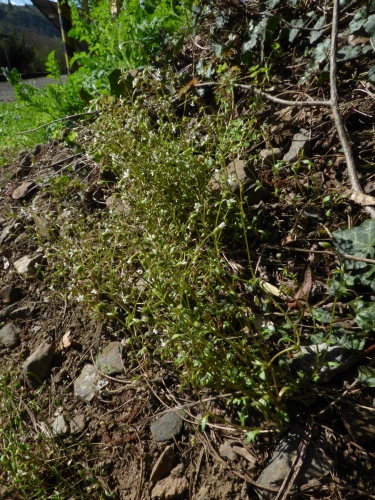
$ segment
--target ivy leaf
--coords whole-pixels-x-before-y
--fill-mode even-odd
[[[312,31],[312,32],[310,36],[310,44],[312,44],[320,38],[323,34],[324,30],[318,30],[316,31]],[[323,17],[320,17],[314,26],[314,29],[320,28],[326,24],[326,20],[325,16],[321,16]]]
[[[269,0],[265,2],[265,5],[271,10],[272,10],[276,7],[275,6],[279,4],[281,0]]]
[[[369,70],[368,75],[368,80],[374,82],[375,82],[375,65],[372,65]]]
[[[346,45],[337,52],[337,60],[341,62],[356,58],[357,58],[362,51],[362,47],[359,45],[353,47],[349,45]]]
[[[367,332],[370,332],[375,330],[375,304],[371,304],[370,306],[363,309],[355,316],[355,320],[358,326],[362,329]]]
[[[289,37],[289,41],[290,43],[294,41],[300,30],[299,28],[300,28],[304,26],[304,21],[301,19],[294,19],[296,20],[292,20],[291,23],[294,27],[290,30]]]
[[[332,233],[334,247],[342,254],[348,254],[360,257],[365,257],[370,256],[373,260],[375,253],[375,219],[370,219],[365,221],[359,226],[352,229],[336,231]]]
[[[323,62],[323,61],[327,59],[327,52],[330,46],[330,38],[328,38],[322,42],[316,46],[316,47],[312,52],[312,59],[317,63]]]
[[[327,324],[331,323],[332,317],[331,313],[328,311],[321,308],[316,308],[312,309],[312,315],[315,320],[321,323],[325,323]]]
[[[358,367],[358,381],[370,387],[375,387],[375,371],[372,367],[360,366],[362,367]]]
[[[364,24],[363,27],[367,33],[371,36],[373,36],[375,33],[375,14],[373,14],[369,16],[367,20]]]
[[[216,57],[220,57],[223,49],[222,45],[216,43],[212,43],[212,47],[214,54]]]
[[[349,24],[349,34],[352,34],[357,31],[362,27],[366,20],[367,16],[367,11],[366,6],[362,6],[356,13],[353,19]]]

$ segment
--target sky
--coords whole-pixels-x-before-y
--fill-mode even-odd
[[[15,5],[22,5],[20,6],[27,4],[31,4],[31,1],[27,0],[11,0],[11,3]],[[8,1],[6,0],[0,0],[0,3],[8,3]]]

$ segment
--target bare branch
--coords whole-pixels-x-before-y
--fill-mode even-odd
[[[71,115],[58,119],[55,120],[40,126],[36,128],[21,132],[14,134],[15,135],[23,135],[29,133],[31,133],[46,127],[52,124],[66,120],[71,119],[73,119],[89,115],[99,114],[96,111],[94,112],[89,112]]]

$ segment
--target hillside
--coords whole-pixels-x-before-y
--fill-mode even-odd
[[[8,35],[12,38],[6,40],[6,47],[11,67],[15,67],[21,72],[32,72],[45,71],[45,63],[47,56],[52,50],[56,50],[56,56],[59,63],[62,68],[64,67],[64,60],[63,47],[60,34],[34,6],[20,6],[0,4],[0,33]],[[8,66],[3,48],[0,52],[0,63],[1,67]]]

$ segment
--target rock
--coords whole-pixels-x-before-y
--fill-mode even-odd
[[[32,155],[28,152],[27,152],[20,161],[20,166],[23,167],[30,167],[32,163]]]
[[[0,236],[0,245],[3,245],[7,240],[10,235],[14,225],[14,221],[13,223],[6,226],[3,230]]]
[[[41,153],[45,146],[44,144],[40,143],[35,146],[33,151],[33,155],[36,156]]]
[[[342,346],[327,345],[326,343],[321,343],[308,346],[301,346],[300,351],[293,357],[292,364],[305,373],[307,378],[311,378],[315,374],[317,383],[325,383],[342,371],[346,370],[356,363],[361,356],[361,352],[357,350],[346,348]],[[332,362],[334,366],[328,366]]]
[[[108,384],[102,379],[101,379],[96,367],[90,364],[86,364],[78,378],[74,382],[74,392],[75,396],[79,398],[88,403],[93,399],[95,395],[99,392],[101,388]]]
[[[23,257],[15,262],[14,261],[14,266],[18,273],[21,274],[28,274],[32,275],[35,274],[36,269],[37,265],[41,263],[43,258],[43,254],[38,254],[34,256],[31,256],[27,255]]]
[[[53,341],[49,343],[44,342],[28,357],[23,366],[23,373],[29,386],[34,389],[38,388],[47,377],[49,374],[51,369],[55,346],[55,342]]]
[[[147,286],[147,281],[142,278],[139,278],[135,284],[135,287],[142,293],[146,290]]]
[[[293,136],[292,143],[288,152],[284,156],[283,160],[285,161],[294,162],[298,160],[303,150],[306,156],[307,151],[306,150],[308,146],[309,142],[309,137],[302,133],[298,133]]]
[[[12,199],[21,201],[31,199],[37,192],[37,186],[34,181],[26,181],[28,182],[23,182],[19,187],[15,189],[12,195]]]
[[[86,423],[85,415],[81,414],[78,414],[73,417],[70,421],[70,430],[72,434],[77,434],[81,432],[85,429]]]
[[[294,432],[290,432],[277,446],[271,459],[258,478],[257,483],[265,487],[279,489],[289,472],[292,464],[297,454],[301,436]],[[309,480],[323,477],[328,471],[328,461],[318,447],[320,443],[316,446],[309,444],[302,466],[295,480],[295,485],[300,486],[306,484]],[[256,490],[258,497],[262,500],[274,499],[275,494],[262,489]]]
[[[185,477],[179,478],[168,477],[158,483],[153,489],[151,493],[151,498],[154,499],[166,500],[179,499],[185,498],[185,494],[187,493],[189,485],[188,481]]]
[[[345,426],[354,441],[360,445],[365,446],[370,443],[375,441],[375,431],[374,414],[370,413],[365,410],[354,407],[349,407],[342,412],[342,419]]]
[[[33,218],[36,231],[39,235],[40,236],[44,238],[49,238],[51,232],[51,228],[52,226],[50,221],[48,220],[43,216],[35,214],[33,214]]]
[[[176,456],[174,449],[174,444],[167,446],[158,459],[155,464],[152,470],[150,478],[151,482],[155,483],[161,479],[169,473],[173,468]]]
[[[20,298],[21,293],[20,289],[17,288],[12,285],[6,285],[1,288],[0,293],[2,299],[4,303],[9,304],[14,302]]]
[[[53,435],[57,436],[67,434],[68,432],[68,428],[67,424],[63,415],[58,415],[52,424],[52,431]]]
[[[12,312],[17,309],[18,303],[14,303],[16,304],[12,304],[4,308],[0,311],[0,321],[1,321],[9,317]]]
[[[267,199],[270,195],[270,193],[257,183],[257,178],[253,170],[246,166],[242,160],[238,159],[231,162],[224,170],[214,174],[208,184],[208,189],[212,192],[219,192],[222,188],[222,179],[225,179],[230,189],[234,194],[239,195],[241,188],[248,197],[250,204],[256,204],[263,200]]]
[[[263,161],[263,164],[272,166],[273,165],[279,160],[281,160],[283,155],[282,156],[282,151],[278,148],[275,148],[271,149],[265,149],[261,150],[259,154]]]
[[[129,216],[131,212],[130,206],[125,202],[120,199],[113,196],[111,196],[106,199],[106,205],[109,211],[110,211],[117,214],[122,214],[126,216]]]
[[[226,440],[223,444],[221,444],[219,448],[219,452],[220,456],[227,458],[232,461],[236,459],[236,455],[232,448],[230,441]]]
[[[158,442],[162,442],[170,440],[177,436],[182,432],[183,426],[183,420],[181,417],[186,413],[182,410],[178,410],[174,411],[170,411],[154,422],[151,426],[151,431],[154,441]]]
[[[56,167],[60,167],[65,163],[67,159],[71,157],[71,154],[68,152],[66,151],[62,151],[58,153],[51,159],[51,166]]]
[[[17,347],[20,343],[20,337],[21,329],[13,323],[9,323],[3,327],[0,331],[0,347],[5,348],[12,348]]]
[[[30,312],[30,310],[28,306],[16,309],[10,313],[10,318],[13,319],[25,319],[29,316]]]
[[[257,461],[256,459],[246,448],[237,446],[233,446],[232,448],[234,452],[247,460],[250,464],[255,465]]]
[[[111,375],[124,372],[124,369],[122,359],[122,346],[120,342],[111,342],[103,349],[102,353],[98,356],[97,360],[97,364],[100,370],[105,373]]]

